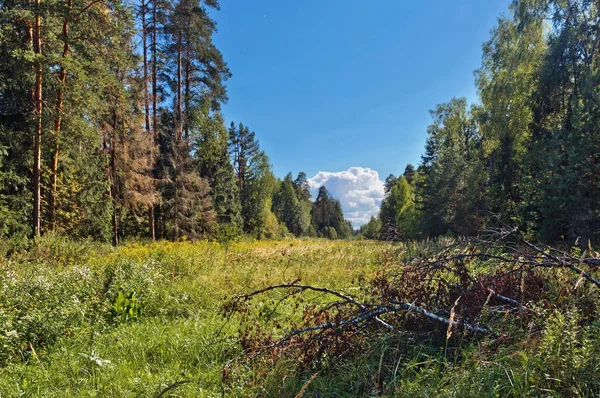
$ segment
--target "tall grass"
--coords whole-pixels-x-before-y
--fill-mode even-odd
[[[298,315],[295,301],[278,304],[281,293],[274,292],[252,307],[247,322],[236,316],[228,318],[222,310],[222,304],[234,295],[271,285],[301,279],[304,283],[336,289],[357,295],[374,274],[414,257],[434,255],[442,247],[454,243],[451,239],[395,244],[361,241],[292,240],[272,242],[179,242],[132,243],[116,249],[92,242],[75,242],[56,236],[47,236],[34,246],[19,242],[0,242],[0,397],[108,396],[113,397],[151,397],[160,396],[199,397],[233,396],[292,397],[302,390],[305,397],[428,396],[515,396],[571,396],[594,397],[600,393],[600,332],[597,314],[579,311],[598,296],[594,289],[579,287],[578,293],[565,296],[561,288],[571,281],[559,274],[556,278],[556,305],[537,309],[545,312],[543,320],[531,326],[530,331],[499,343],[495,338],[468,339],[457,331],[449,344],[437,335],[376,334],[353,355],[332,359],[326,368],[299,368],[295,357],[275,360],[267,355],[248,362],[238,338],[245,328],[271,328],[270,318],[291,319]],[[311,294],[299,305],[332,300],[324,295]],[[127,297],[135,297],[135,304],[115,303]],[[275,335],[284,333],[283,329],[267,330]]]
[[[380,245],[372,242],[353,243],[320,241],[240,242],[223,245],[213,242],[159,242],[148,244],[133,243],[116,249],[91,242],[74,242],[58,236],[47,236],[34,246],[6,250],[0,262],[0,396],[153,396],[174,383],[186,381],[170,390],[179,396],[254,395],[257,383],[249,368],[236,371],[238,379],[223,383],[223,367],[242,354],[235,338],[235,319],[227,323],[220,310],[222,301],[234,294],[270,284],[301,278],[311,283],[350,288],[378,267]],[[139,313],[134,317],[118,316],[115,311],[115,299],[129,296],[134,292]]]

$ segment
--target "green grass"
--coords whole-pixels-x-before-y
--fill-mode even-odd
[[[305,397],[418,396],[499,397],[524,396],[599,396],[600,384],[600,325],[588,316],[584,322],[577,306],[585,300],[597,300],[597,292],[587,287],[557,303],[554,310],[545,306],[546,315],[536,332],[515,335],[515,340],[498,343],[491,338],[469,339],[457,332],[450,345],[434,333],[419,337],[406,333],[393,336],[377,335],[351,355],[333,360],[321,370],[314,367],[298,368],[297,358],[264,356],[250,361],[242,351],[238,332],[258,325],[277,337],[285,332],[268,321],[269,314],[285,322],[300,318],[293,300],[276,305],[283,293],[272,291],[254,302],[247,317],[236,314],[228,318],[221,308],[232,296],[270,285],[301,279],[303,283],[332,288],[359,295],[360,289],[375,273],[397,267],[400,261],[411,257],[433,254],[450,240],[393,245],[368,241],[295,240],[274,242],[240,242],[221,245],[215,242],[130,244],[117,249],[91,242],[74,242],[58,237],[46,237],[34,247],[3,244],[4,256],[0,258],[0,397],[150,397],[161,396],[194,397],[249,396],[264,397],[293,397],[305,386]],[[321,294],[307,294],[306,301],[325,303],[332,299]],[[118,297],[129,297],[135,291],[135,303],[114,306]],[[556,286],[570,282],[566,279],[559,279]]]
[[[223,383],[223,368],[243,354],[235,338],[238,325],[234,319],[227,322],[221,311],[222,304],[233,295],[265,286],[301,278],[308,283],[339,288],[351,288],[379,267],[380,254],[385,246],[372,242],[356,242],[302,241],[235,243],[224,246],[210,242],[133,244],[116,249],[87,242],[77,244],[59,237],[47,238],[34,248],[14,252],[0,261],[0,396],[152,396],[176,382],[186,382],[168,391],[177,396],[242,396],[260,394],[264,391],[251,368],[238,366],[233,380]],[[129,322],[110,311],[120,291],[122,296],[135,292],[140,314]]]

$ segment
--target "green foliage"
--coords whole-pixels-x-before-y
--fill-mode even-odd
[[[281,222],[284,223],[289,231],[298,237],[306,235],[310,226],[312,204],[309,199],[310,195],[305,178],[305,173],[300,173],[295,181],[292,181],[292,176],[290,172],[283,180],[273,196],[273,203],[272,208],[274,213]]]
[[[214,237],[217,242],[221,243],[225,243],[236,240],[241,236],[241,232],[237,224],[229,223],[220,223],[216,225],[214,233]]]
[[[449,103],[439,105],[431,112],[434,122],[428,129],[426,152],[423,156],[421,170],[424,176],[419,185],[419,210],[422,215],[423,232],[428,235],[438,235],[450,232],[457,234],[475,234],[482,225],[481,214],[483,201],[482,188],[485,183],[485,174],[481,156],[481,140],[474,116],[475,109],[468,109],[466,99],[453,98]]]
[[[368,239],[378,239],[381,231],[382,225],[379,218],[372,216],[368,223],[361,226],[358,233]]]
[[[384,237],[408,238],[445,235],[476,235],[482,228],[515,225],[532,237],[546,241],[569,240],[597,240],[600,229],[599,191],[600,169],[597,157],[600,150],[598,127],[598,44],[592,27],[598,19],[598,8],[591,2],[572,3],[552,1],[520,1],[512,3],[510,15],[502,17],[483,46],[482,65],[475,73],[480,105],[469,106],[466,100],[454,98],[431,111],[433,122],[429,127],[425,150],[418,169],[408,164],[402,176],[390,175],[385,182],[385,195],[379,214]]]
[[[348,239],[352,237],[353,235],[353,229],[351,223],[348,221],[344,221],[346,222],[341,223],[336,231],[337,231],[337,236],[341,239]]]
[[[344,218],[340,202],[332,197],[324,186],[319,188],[317,197],[313,205],[311,215],[312,220],[311,223],[318,236],[322,236],[331,239],[346,238],[352,236],[352,227]]]
[[[230,161],[228,149],[228,134],[219,115],[217,119],[211,118],[206,122],[206,127],[202,129],[202,133],[198,140],[195,156],[197,157],[201,176],[208,179],[211,188],[212,206],[216,212],[218,228],[222,232],[225,228],[230,232],[241,230],[242,224],[240,195],[233,167]]]
[[[209,193],[210,189],[208,182],[197,174],[192,165],[192,160],[188,157],[185,144],[180,144],[181,149],[176,149],[173,162],[174,166],[171,173],[172,181],[170,188],[170,195],[165,198],[165,206],[168,219],[167,225],[168,235],[171,239],[177,240],[185,236],[194,239],[203,238],[213,233],[216,214],[212,207],[212,200]]]
[[[112,319],[119,323],[126,323],[132,321],[138,320],[141,314],[141,307],[136,296],[135,291],[125,295],[120,289],[114,299],[110,311]]]
[[[330,227],[325,227],[324,232],[324,236],[329,239],[331,240],[335,240],[338,239],[338,235],[336,230],[334,227],[328,226]]]
[[[371,229],[375,228],[381,230],[383,225],[387,229],[394,228],[399,238],[406,239],[415,238],[417,234],[418,222],[418,214],[415,202],[415,187],[410,185],[407,178],[404,175],[397,179],[394,175],[387,178],[386,195],[382,202],[379,217],[379,226],[375,225],[371,226]],[[415,172],[409,170],[407,174],[413,183],[416,177]],[[374,230],[369,232],[372,239]]]
[[[566,236],[573,240],[580,236],[585,240],[598,238],[598,167],[597,156],[600,145],[597,132],[598,65],[597,60],[597,43],[589,21],[598,19],[598,8],[587,1],[572,7],[564,2],[552,1],[545,14],[541,14],[527,20],[528,26],[542,23],[543,18],[548,15],[553,17],[553,28],[546,38],[547,49],[539,73],[539,80],[535,97],[538,111],[535,115],[532,125],[532,148],[529,165],[527,199],[528,221],[537,228],[541,237],[548,240],[556,240]],[[535,6],[525,4],[520,11],[530,16]]]
[[[271,209],[266,210],[266,203],[271,200],[276,184],[267,155],[260,149],[259,144],[255,137],[255,133],[250,131],[248,127],[240,123],[238,127],[232,122],[229,131],[229,153],[232,160],[237,184],[239,188],[244,232],[259,238],[266,234],[270,236],[275,233],[273,220],[268,220]],[[270,231],[265,231],[267,221]]]
[[[490,210],[506,222],[516,223],[522,221],[523,180],[527,173],[527,157],[532,135],[532,125],[535,109],[535,93],[539,78],[539,72],[546,47],[543,24],[529,24],[519,27],[519,21],[511,18],[500,18],[490,40],[483,45],[482,67],[476,72],[477,84],[484,108],[479,117],[481,123],[482,147],[485,156],[489,161],[489,172],[488,193]]]
[[[260,234],[259,238],[274,239],[279,239],[285,236],[288,232],[286,225],[280,222],[276,216],[271,210],[271,199],[267,199],[264,204],[263,213],[261,217],[264,221]]]

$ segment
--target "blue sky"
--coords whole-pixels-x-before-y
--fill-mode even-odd
[[[392,0],[221,0],[221,10],[214,14],[219,29],[215,41],[234,75],[228,82],[229,103],[224,106],[225,121],[243,122],[255,131],[262,147],[270,158],[277,176],[282,177],[289,171],[305,171],[310,178],[321,171],[338,172],[358,167],[376,170],[382,180],[391,173],[400,174],[408,162],[418,164],[424,145],[427,127],[430,122],[429,109],[456,96],[465,96],[474,102],[476,98],[473,71],[480,66],[482,44],[502,13],[507,13],[510,0],[436,0],[414,1]]]

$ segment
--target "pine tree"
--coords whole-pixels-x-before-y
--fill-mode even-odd
[[[317,196],[313,205],[312,214],[312,224],[318,235],[326,237],[330,239],[345,238],[352,234],[351,224],[349,226],[344,218],[340,202],[332,197],[324,185],[319,188]]]
[[[203,128],[201,134],[198,138],[196,156],[198,160],[200,175],[208,180],[211,188],[211,195],[213,199],[213,207],[216,212],[218,225],[235,230],[242,227],[240,198],[233,167],[230,161],[228,146],[229,135],[223,124],[221,117],[217,114],[214,118],[209,119]]]
[[[418,195],[418,206],[422,216],[422,230],[428,235],[436,236],[450,232],[457,234],[474,234],[483,224],[482,215],[484,209],[483,192],[485,185],[485,175],[481,157],[479,133],[471,110],[467,108],[466,100],[453,98],[449,103],[439,105],[431,112],[434,122],[428,129],[428,136],[426,144],[426,151],[422,158],[423,179],[420,183]]]
[[[259,144],[255,137],[255,133],[246,126],[240,123],[238,127],[232,122],[229,129],[229,152],[233,165],[237,184],[239,188],[243,222],[245,232],[260,237],[265,226],[266,218],[270,217],[271,207],[265,208],[265,204],[267,200],[271,201],[276,185],[275,178],[272,173],[268,157],[260,148]]]
[[[2,214],[0,218],[0,231],[7,235],[32,235],[33,198],[30,184],[31,178],[30,169],[32,164],[33,154],[31,143],[33,129],[31,88],[34,84],[33,63],[32,27],[29,10],[22,8],[22,2],[2,1],[4,12],[0,12],[0,56],[2,60],[0,64],[0,152],[2,160],[0,167],[0,206]]]
[[[306,181],[306,175],[301,172],[295,182],[290,172],[280,184],[273,197],[273,213],[277,216],[278,220],[285,224],[288,230],[296,236],[302,236],[308,233],[310,225],[310,214],[311,206],[309,199],[308,185]]]
[[[190,155],[190,150],[186,141],[177,137],[175,116],[167,111],[163,110],[159,140],[160,148],[160,156],[158,160],[159,177],[162,181],[162,193],[163,203],[158,214],[160,222],[161,231],[160,236],[175,240],[185,237],[193,239],[201,238],[214,233],[216,214],[212,207],[212,201],[209,194],[210,188],[207,180],[199,176],[197,163]]]
[[[232,121],[229,130],[229,149],[232,160],[241,197],[244,198],[244,190],[246,181],[252,173],[250,166],[252,159],[258,156],[260,151],[258,142],[255,138],[255,133],[250,131],[248,127],[240,123],[237,129]]]
[[[181,0],[171,5],[165,25],[166,36],[164,50],[165,58],[164,63],[175,73],[168,76],[167,81],[173,104],[171,131],[173,136],[169,147],[170,151],[162,157],[168,160],[168,187],[165,191],[169,196],[165,198],[165,207],[163,215],[167,217],[171,237],[177,239],[185,235],[195,237],[210,233],[214,230],[215,213],[211,208],[208,182],[198,174],[198,166],[191,156],[193,150],[194,138],[199,136],[202,123],[211,117],[210,113],[220,110],[220,103],[227,100],[224,82],[230,75],[220,53],[211,42],[216,26],[208,14],[207,7],[218,8],[217,2],[213,1],[202,2],[187,0]]]
[[[297,198],[301,201],[306,201],[310,200],[311,196],[310,191],[310,187],[307,178],[306,173],[300,172],[297,176],[296,180],[294,180],[294,187],[296,191]]]
[[[275,217],[271,211],[272,197],[276,182],[270,166],[269,160],[265,152],[259,151],[251,160],[246,170],[246,177],[244,186],[244,190],[241,196],[242,216],[244,223],[244,230],[248,233],[259,238],[263,237],[268,229],[266,226],[269,219]]]

